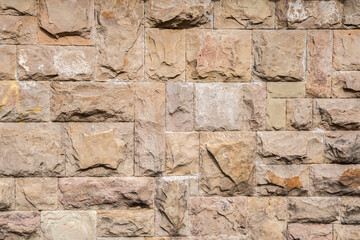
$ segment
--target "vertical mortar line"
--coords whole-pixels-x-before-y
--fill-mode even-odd
[[[333,60],[334,44],[334,31],[332,30],[330,30],[330,34],[331,50],[331,62],[330,79],[330,98],[333,98],[333,70],[334,72],[333,65]]]

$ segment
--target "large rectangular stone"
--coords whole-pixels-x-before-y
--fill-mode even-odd
[[[12,211],[10,212],[0,212],[0,239],[12,239],[16,240],[19,239],[39,240],[41,239],[40,226],[40,212],[30,211],[23,212],[21,211]]]
[[[271,82],[267,83],[267,95],[268,97],[277,98],[304,98],[305,96],[305,82]]]
[[[303,98],[301,99],[289,99],[287,100],[286,109],[287,113],[286,114],[286,129],[289,130],[310,130],[312,129],[313,107],[313,99]]]
[[[1,28],[0,31],[0,44],[37,44],[37,18],[32,16],[16,16],[0,15]]]
[[[358,47],[360,44],[360,32],[355,30],[347,30],[345,31],[334,31],[333,55],[333,66],[335,70],[340,71],[360,71],[360,50]]]
[[[300,240],[298,239],[307,240],[316,240],[314,239],[323,240],[332,240],[332,224],[320,224],[298,223],[291,223],[289,224],[288,225],[288,230],[289,236],[288,240]]]
[[[274,130],[276,131],[285,130],[286,124],[286,99],[277,99],[269,98],[267,99],[266,100],[266,130]]]

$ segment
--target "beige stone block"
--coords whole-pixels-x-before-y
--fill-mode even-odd
[[[37,18],[32,16],[18,16],[0,15],[1,28],[0,31],[0,44],[37,44],[38,39],[37,34]]]
[[[16,46],[2,45],[4,46],[0,46],[0,59],[4,63],[0,65],[0,80],[13,80],[15,79],[16,65]]]
[[[360,237],[360,226],[358,225],[346,225],[334,224],[333,236],[333,240],[350,240],[359,239]]]
[[[36,6],[36,0],[29,0],[25,1],[17,0],[2,0],[0,4],[0,15],[30,15],[35,16],[37,11]]]
[[[353,28],[359,28],[360,24],[360,17],[358,13],[359,13],[360,9],[360,3],[356,0],[349,0],[344,2],[343,2],[342,21],[342,23],[346,26],[344,27]]]
[[[317,224],[297,223],[292,223],[288,225],[289,239],[290,240],[302,239],[305,240],[316,240],[314,239],[323,240],[332,240],[332,225],[330,224]]]
[[[243,85],[243,93],[244,115],[244,130],[254,130],[252,131],[261,130],[265,130],[266,110],[266,83],[254,82]]]
[[[289,99],[288,98],[286,107],[287,111],[286,124],[286,129],[289,130],[311,130],[312,128],[313,99],[307,99],[303,98],[305,99]]]
[[[333,97],[338,98],[359,98],[360,96],[360,72],[335,72],[337,73],[333,74],[332,81],[332,91]]]
[[[37,240],[41,240],[40,229],[40,212],[30,211],[23,212],[21,211],[12,211],[10,212],[0,212],[0,238],[5,239],[12,239],[16,240],[18,239]]]
[[[12,178],[0,178],[0,211],[7,210],[13,210],[15,206],[15,180]]]
[[[346,224],[354,224],[356,225],[360,223],[360,198],[348,197],[343,197],[341,201],[341,207],[340,211],[341,223]]]
[[[276,99],[268,98],[266,101],[266,130],[276,130],[274,131],[284,130],[286,126],[286,99]]]
[[[273,98],[304,98],[305,96],[305,82],[270,82],[268,83],[267,84],[267,96]]]
[[[358,47],[360,44],[360,32],[355,30],[347,30],[345,31],[334,31],[333,54],[333,66],[335,70],[340,71],[356,71],[360,70],[360,50]]]

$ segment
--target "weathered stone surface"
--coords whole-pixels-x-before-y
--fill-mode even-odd
[[[360,196],[360,169],[358,165],[314,165],[310,167],[310,191],[313,196],[330,196],[351,195]]]
[[[360,226],[358,225],[346,225],[334,224],[334,227],[333,240],[352,240],[359,239],[360,237]]]
[[[196,236],[219,235],[239,235],[245,233],[246,221],[247,214],[246,211],[246,197],[231,197],[223,198],[219,197],[197,198],[189,198],[189,214],[191,230],[190,231],[191,235]]]
[[[150,178],[136,178],[132,177],[124,178],[117,178],[113,177],[107,178],[92,178],[83,177],[79,178],[60,178],[59,180],[60,198],[59,198],[65,209],[77,208],[88,209],[106,209],[140,207],[151,208],[153,204],[154,192],[154,180]]]
[[[194,119],[194,115],[193,111],[194,107],[194,87],[192,83],[167,83],[166,86],[166,130],[175,132],[182,131],[184,132],[193,130]]]
[[[170,0],[146,0],[145,3],[146,27],[165,28],[181,28],[202,27],[211,28],[212,26],[211,20],[213,8],[212,0]]]
[[[289,205],[288,209],[289,219],[290,222],[296,222],[319,223],[330,223],[338,221],[339,217],[340,199],[338,198],[322,197],[324,198],[312,197],[302,198],[296,197],[290,197],[289,200]]]
[[[57,209],[58,203],[58,182],[57,178],[16,178],[16,210],[53,210]]]
[[[191,30],[187,30],[186,43],[186,71],[187,81],[209,81],[244,82],[249,82],[251,77],[251,35],[250,31],[222,30],[205,30],[193,29]]]
[[[181,132],[177,133],[166,133],[166,173],[169,175],[191,175],[199,173],[199,133],[193,132]]]
[[[13,80],[15,79],[16,65],[16,46],[12,46],[4,45],[0,47],[0,58],[4,64],[0,64],[0,80]]]
[[[265,130],[266,103],[266,83],[255,82],[253,83],[243,85],[243,93],[244,115],[244,130]]]
[[[15,182],[13,178],[0,178],[0,211],[5,210],[11,210],[14,208],[15,204],[15,191],[14,193],[15,186]]]
[[[341,1],[318,1],[296,0],[280,0],[277,4],[276,12],[277,24],[277,28],[294,28],[298,29],[327,28],[337,28],[341,27]]]
[[[333,66],[335,70],[342,71],[356,71],[360,70],[360,49],[356,46],[359,46],[360,42],[360,32],[355,30],[350,30],[346,31],[334,31],[334,35]]]
[[[300,240],[298,239],[305,240],[332,240],[332,225],[330,224],[309,224],[293,223],[288,225],[289,240]]]
[[[359,224],[360,222],[360,198],[347,197],[343,197],[341,203],[340,215],[341,219],[341,223],[348,224]]]
[[[156,181],[156,187],[155,204],[156,208],[155,217],[155,230],[157,234],[161,236],[172,235],[187,235],[188,231],[188,208],[187,210],[189,193],[188,188],[188,181],[185,179],[178,179],[178,177],[170,177],[168,178],[158,178]]]
[[[282,132],[257,132],[257,141],[258,153],[259,161],[263,162],[267,164],[283,164],[314,163],[319,163],[323,162],[323,133],[319,132],[301,132],[286,131]]]
[[[30,15],[35,16],[37,11],[36,6],[36,0],[29,0],[25,1],[17,0],[2,0],[0,4],[0,15]]]
[[[194,126],[196,130],[207,130],[211,131],[218,130],[243,130],[243,115],[244,111],[243,102],[243,85],[236,83],[200,83],[195,85],[195,126]]]
[[[28,16],[11,16],[1,15],[0,20],[2,26],[0,30],[0,43],[5,44],[37,44],[37,21],[36,17]]]
[[[132,84],[120,83],[101,83],[65,82],[53,82],[51,86],[52,97],[51,98],[51,119],[54,121],[91,121],[95,122],[108,121],[134,121],[134,90]]]
[[[95,234],[96,226],[96,211],[43,211],[41,214],[41,229],[43,238],[48,239],[68,239],[91,240],[95,240],[96,238]]]
[[[266,101],[266,130],[276,130],[274,131],[284,130],[286,126],[286,99],[276,99],[268,98]]]
[[[61,142],[62,141],[61,126],[56,124],[46,123],[29,123],[25,124],[7,123],[0,125],[0,154],[0,176],[59,176],[64,174],[65,167],[64,164],[64,154]]]
[[[111,79],[117,79],[121,81],[139,81],[143,79],[144,75],[143,67],[144,57],[144,6],[142,0],[125,0],[121,1],[115,0],[96,0],[95,5],[97,17],[96,20],[96,38],[97,60],[96,74],[97,80],[101,81]]]
[[[67,134],[68,138],[66,150],[66,157],[67,176],[133,176],[133,151],[134,147],[133,138],[133,123],[76,123],[70,123],[67,128]]]
[[[71,1],[59,0],[39,0],[38,4],[39,34],[39,44],[76,45],[94,45],[94,0],[75,0]]]
[[[41,240],[40,231],[40,216],[39,212],[25,212],[18,211],[14,212],[0,212],[0,239],[11,239],[18,240],[22,239],[29,240]]]
[[[300,98],[305,97],[305,82],[271,82],[267,83],[267,95],[268,97],[277,98]]]
[[[313,121],[314,127],[320,127],[327,130],[360,130],[360,99],[316,99],[314,102],[314,110]]]
[[[30,121],[50,121],[50,84],[47,82],[39,82],[29,81],[25,82],[7,81],[0,81],[0,92],[2,96],[0,96],[1,103],[0,104],[0,121],[10,122],[21,121],[25,122]]]
[[[256,190],[257,194],[262,195],[281,195],[302,196],[306,196],[308,191],[309,183],[309,170],[307,166],[302,165],[297,165],[283,166],[279,165],[265,166],[258,165],[256,168],[256,181],[257,185]]]
[[[329,160],[334,163],[347,164],[355,164],[360,163],[360,132],[327,132],[325,139],[325,158]]]
[[[144,209],[139,209],[137,210],[124,210],[102,211],[98,211],[97,216],[97,226],[96,228],[97,232],[97,236],[107,237],[126,236],[152,236],[154,233],[154,210]]]
[[[248,29],[259,28],[274,28],[274,23],[275,3],[271,1],[265,0],[256,1],[250,0],[237,1],[235,0],[221,0],[219,1],[215,1],[214,6],[214,24],[215,28],[244,28]]]
[[[343,2],[342,21],[342,22],[346,27],[353,28],[359,28],[360,26],[360,14],[359,16],[360,8],[360,3],[356,0],[348,0]]]
[[[185,177],[188,179],[189,185],[188,190],[189,192],[189,196],[192,197],[201,195],[199,193],[199,176],[187,176],[189,177]]]
[[[331,64],[332,58],[332,31],[322,30],[324,31],[309,31],[307,37],[307,62],[306,85],[306,92],[307,96],[315,97],[328,98],[331,96],[331,76],[332,68]]]
[[[95,63],[95,52],[93,48],[87,47],[76,47],[68,46],[70,47],[47,46],[22,46],[18,48],[17,58],[18,66],[18,76],[19,80],[64,80],[62,81],[71,80],[91,80],[93,77],[93,70]]]
[[[287,130],[311,130],[312,126],[313,99],[307,99],[303,98],[305,99],[288,99],[286,108],[287,110]]]
[[[135,99],[135,176],[151,176],[161,174],[165,169],[165,85],[161,83],[136,83],[135,88],[136,92]]]
[[[248,228],[247,239],[251,240],[266,239],[271,239],[286,240],[286,216],[287,202],[285,198],[275,197],[261,197],[263,198],[255,197],[250,197],[247,204],[248,210],[248,215],[247,226]]]
[[[333,75],[332,80],[332,91],[333,97],[338,98],[360,98],[360,72],[338,72]]]
[[[230,196],[238,194],[245,195],[251,195],[254,191],[254,173],[255,169],[254,165],[255,143],[255,134],[252,132],[218,132],[214,133],[209,132],[205,133],[200,133],[200,145],[201,149],[200,156],[200,183],[201,193],[204,195],[211,195]]]
[[[257,31],[253,33],[253,43],[254,47],[253,51],[254,59],[254,66],[253,73],[260,79],[268,81],[300,81],[304,80],[305,60],[305,47],[306,35],[305,31]]]

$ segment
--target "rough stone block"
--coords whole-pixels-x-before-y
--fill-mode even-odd
[[[261,130],[265,130],[266,106],[266,83],[254,82],[252,83],[243,85],[243,93],[244,115],[244,130],[254,130],[252,131]]]
[[[0,65],[0,80],[13,80],[15,79],[16,65],[16,46],[2,45],[4,46],[0,46],[0,59],[2,60],[3,64]]]
[[[276,99],[268,98],[266,101],[266,130],[273,130],[277,131],[281,130],[285,130],[286,124],[286,99]]]
[[[31,211],[24,212],[18,211],[14,211],[10,212],[0,212],[0,239],[12,239],[16,240],[19,239],[39,240],[41,239],[40,230],[40,216],[39,212]]]
[[[360,237],[360,226],[358,225],[346,225],[334,224],[333,236],[333,240],[350,240],[359,239]]]
[[[342,22],[346,27],[351,28],[359,28],[360,26],[360,17],[358,13],[359,13],[360,9],[360,3],[356,0],[348,0],[343,2],[342,21]]]
[[[297,223],[292,223],[288,225],[289,240],[299,240],[297,239],[306,240],[332,240],[332,225],[330,224],[317,224]]]
[[[36,0],[29,0],[25,1],[17,0],[2,0],[0,4],[0,15],[30,15],[35,16],[37,11],[36,6]]]
[[[286,120],[287,130],[311,130],[312,128],[312,122],[313,104],[313,100],[311,99],[289,99],[288,98],[286,107],[287,111],[287,115]]]
[[[324,152],[325,158],[333,163],[346,164],[356,164],[360,163],[360,132],[341,132],[327,132],[325,136],[325,148]]]
[[[332,81],[332,91],[333,97],[338,98],[360,98],[360,72],[335,72],[337,73],[333,74]]]
[[[305,82],[270,82],[268,83],[267,84],[267,96],[273,98],[301,98],[305,97]]]
[[[0,211],[7,210],[13,210],[15,205],[15,190],[14,192],[15,186],[15,180],[12,178],[0,178]]]
[[[353,224],[357,225],[360,224],[360,198],[348,197],[343,197],[341,203],[340,215],[341,219],[341,223],[346,224]]]
[[[0,44],[37,44],[38,39],[37,38],[37,18],[32,16],[16,16],[0,15],[1,28],[0,31]]]
[[[335,70],[340,71],[360,71],[360,50],[358,47],[360,44],[360,32],[353,30],[348,30],[346,31],[334,31],[333,55],[333,66]]]

